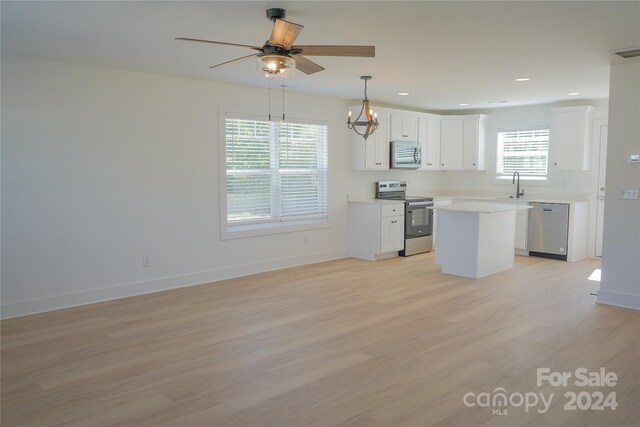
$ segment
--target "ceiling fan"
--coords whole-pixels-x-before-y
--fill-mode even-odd
[[[292,45],[304,27],[300,25],[284,20],[286,11],[280,8],[271,8],[266,10],[266,17],[274,23],[271,35],[262,47],[250,45],[184,37],[175,38],[178,40],[244,47],[249,48],[259,52],[211,66],[213,68],[252,57],[256,57],[260,60],[263,70],[267,76],[282,75],[295,68],[309,75],[324,70],[322,66],[306,58],[303,54],[309,56],[335,56],[358,57],[375,57],[375,46],[339,45]]]

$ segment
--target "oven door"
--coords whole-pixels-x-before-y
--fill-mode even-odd
[[[407,202],[405,205],[405,238],[408,239],[426,236],[431,236],[433,231],[433,201],[424,201],[420,202]]]

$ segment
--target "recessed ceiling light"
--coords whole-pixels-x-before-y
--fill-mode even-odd
[[[574,96],[579,95],[582,93],[578,92],[569,92],[568,95],[570,96]]]
[[[407,96],[410,94],[407,92],[399,92],[398,95],[401,96]]]
[[[467,106],[470,104],[466,103],[460,103],[457,105],[462,106]]]
[[[518,82],[522,82],[532,80],[529,78],[521,77],[523,78],[516,78],[515,81]]]

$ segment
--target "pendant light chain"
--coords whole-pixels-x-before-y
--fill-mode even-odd
[[[368,99],[367,94],[367,83],[368,79],[364,79],[364,98],[367,99]]]

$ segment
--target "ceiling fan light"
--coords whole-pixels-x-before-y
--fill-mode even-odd
[[[270,54],[272,55],[263,55],[258,58],[258,69],[263,71],[267,77],[278,76],[288,76],[293,74],[296,68],[295,60],[293,58],[283,55]]]

